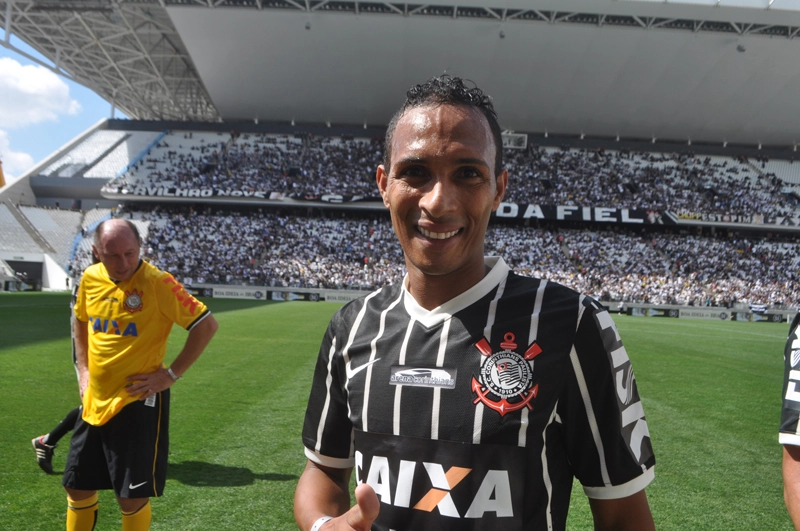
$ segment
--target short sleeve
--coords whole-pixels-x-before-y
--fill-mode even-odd
[[[800,339],[798,335],[798,328],[800,324],[800,313],[795,316],[791,325],[784,351],[784,378],[782,390],[782,401],[781,420],[779,432],[779,440],[780,444],[800,446]]]
[[[344,338],[336,335],[337,323],[341,323],[341,316],[337,313],[329,325],[321,345],[314,373],[303,429],[303,440],[306,456],[311,460],[319,464],[335,468],[351,468],[355,465],[352,441],[353,437],[353,427],[349,417],[347,400],[344,384],[346,380],[344,373],[345,369],[341,354]]]
[[[170,274],[163,272],[154,279],[154,283],[160,311],[166,318],[184,328],[190,330],[209,313],[206,305],[187,292],[182,285]]]
[[[564,418],[567,449],[574,474],[582,484],[588,497],[598,499],[614,499],[629,496],[644,489],[653,479],[655,460],[646,419],[630,360],[611,316],[599,303],[584,297],[574,344],[570,356],[573,380],[568,384]]]
[[[88,322],[89,318],[86,309],[86,291],[85,286],[88,281],[86,273],[81,278],[76,291],[73,295],[72,305],[73,313],[76,319],[82,322]]]

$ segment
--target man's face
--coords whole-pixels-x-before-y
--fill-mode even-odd
[[[394,228],[403,249],[410,275],[416,270],[426,276],[454,275],[449,280],[459,283],[482,278],[484,274],[484,237],[490,214],[500,205],[507,182],[507,172],[493,176],[496,150],[487,120],[477,109],[450,105],[438,105],[408,109],[398,121],[393,135],[390,168],[379,166],[376,177],[383,200],[390,211]]]
[[[104,265],[112,279],[118,281],[125,281],[132,277],[138,267],[140,252],[140,246],[134,234],[126,224],[120,223],[115,223],[106,227],[99,239],[98,245],[93,247],[94,254]]]

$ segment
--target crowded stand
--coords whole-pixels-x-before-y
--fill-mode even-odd
[[[524,150],[506,149],[505,154],[510,177],[506,201],[515,203],[590,206],[669,211],[678,214],[695,214],[796,216],[799,207],[797,195],[786,193],[786,183],[773,171],[768,171],[766,160],[749,160],[745,158],[700,156],[689,153],[656,153],[621,150],[559,148],[530,145]],[[213,133],[169,132],[152,147],[140,163],[105,187],[108,192],[129,191],[138,187],[174,187],[180,189],[263,191],[275,197],[311,199],[330,194],[376,198],[374,171],[382,159],[383,139],[325,137],[308,134],[284,135],[260,133]],[[769,166],[780,171],[794,170],[791,165]]]
[[[486,235],[486,254],[503,256],[512,268],[521,273],[556,281],[604,301],[732,307],[735,303],[765,304],[778,308],[796,307],[800,301],[800,289],[795,272],[800,264],[800,247],[795,238],[750,239],[723,233],[712,235],[597,228],[534,227],[492,223]],[[135,221],[145,235],[144,256],[189,286],[223,284],[282,287],[371,290],[400,280],[405,272],[402,254],[388,218],[383,215],[356,215],[335,211],[311,217],[271,210],[240,211],[167,207],[157,207],[151,211],[123,213]],[[71,265],[75,274],[90,263],[90,243],[85,243]]]
[[[188,285],[244,285],[295,288],[370,290],[401,279],[405,272],[402,253],[385,212],[378,210],[350,213],[340,210],[296,209],[290,212],[265,205],[235,209],[221,205],[132,207],[123,210],[93,209],[79,217],[27,207],[19,209],[58,253],[57,259],[75,277],[91,262],[91,231],[100,221],[114,215],[133,219],[145,237],[143,255]],[[714,233],[663,226],[577,225],[540,220],[532,226],[498,218],[488,227],[485,252],[502,256],[519,273],[557,281],[604,301],[730,307],[738,303],[796,308],[800,300],[796,274],[800,261],[796,236],[746,236],[724,230]],[[256,191],[267,192],[266,198],[318,199],[327,194],[379,200],[374,173],[383,156],[383,139],[295,134],[169,131],[160,133],[94,134],[48,167],[51,175],[80,175],[128,167],[121,175],[104,186],[105,193],[129,192],[138,187]],[[792,161],[642,151],[530,146],[504,150],[510,180],[504,201],[519,204],[612,207],[672,213],[690,218],[698,213],[737,216],[800,216],[797,172]],[[8,221],[0,232],[0,248],[37,251],[40,249],[3,205],[0,218]],[[118,156],[133,145],[143,147],[136,156]],[[60,234],[70,227],[84,237],[75,239]]]
[[[376,196],[374,172],[383,145],[379,141],[360,138],[349,139],[308,135],[294,136],[267,134],[232,134],[187,132],[167,134],[145,157],[143,161],[118,179],[109,183],[105,190],[116,190],[122,188],[163,186],[194,189],[233,189],[245,191],[263,190],[289,197],[314,198],[331,193],[350,195]]]
[[[773,175],[762,175],[746,161],[720,157],[706,157],[687,154],[658,154],[642,152],[543,148],[534,147],[526,152],[508,151],[506,164],[509,170],[507,200],[512,202],[629,208],[686,213],[698,213],[736,215],[770,214],[774,216],[784,216],[797,212],[797,199],[782,192],[782,182]]]

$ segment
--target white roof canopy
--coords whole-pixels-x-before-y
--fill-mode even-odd
[[[799,142],[797,88],[800,82],[800,0],[592,0],[493,0],[423,4],[334,0],[0,0],[0,24],[5,30],[5,46],[13,46],[10,35],[23,39],[50,59],[52,68],[92,89],[132,117],[146,119],[202,120],[237,119],[378,125],[386,123],[410,86],[445,71],[470,79],[494,97],[502,127],[516,131],[738,143],[786,146]]]

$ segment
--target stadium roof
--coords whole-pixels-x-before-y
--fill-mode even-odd
[[[4,45],[12,47],[11,34],[28,43],[52,61],[50,68],[94,90],[132,118],[174,120],[237,120],[384,125],[410,85],[445,71],[471,79],[493,96],[504,128],[523,132],[791,146],[799,142],[797,88],[800,81],[800,0],[688,0],[683,2],[607,0],[478,0],[458,2],[442,0],[432,4],[345,0],[0,0],[0,23],[5,30]]]

